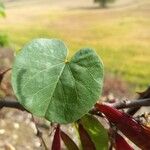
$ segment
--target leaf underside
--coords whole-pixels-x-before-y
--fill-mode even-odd
[[[19,102],[28,110],[35,115],[43,117],[52,122],[63,123],[69,123],[77,120],[87,113],[96,102],[99,98],[102,89],[103,77],[103,65],[101,61],[97,55],[93,50],[89,49],[82,49],[75,54],[72,59],[68,62],[66,61],[67,55],[67,49],[63,42],[59,40],[53,39],[36,39],[24,46],[24,47],[19,53],[16,57],[13,67],[12,77],[12,81],[13,89],[17,97]]]

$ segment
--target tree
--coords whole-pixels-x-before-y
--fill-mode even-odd
[[[107,3],[111,3],[115,1],[116,0],[94,0],[94,2],[99,3],[100,3],[101,7],[104,8],[107,6]]]

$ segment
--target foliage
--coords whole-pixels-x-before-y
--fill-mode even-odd
[[[124,150],[134,150],[127,142],[120,134],[116,133],[115,136],[115,149],[117,150],[121,150],[123,146]]]
[[[61,131],[60,134],[63,141],[68,150],[79,150],[78,146],[76,144],[65,132]]]
[[[96,118],[91,115],[86,115],[80,119],[79,124],[81,124],[86,131],[89,136],[90,136],[91,140],[94,144],[96,149],[99,149],[101,146],[101,150],[107,150],[108,148],[108,134],[105,128],[100,123]],[[102,137],[104,138],[101,138]]]
[[[116,0],[94,0],[94,2],[100,3],[100,4],[104,9],[106,7],[107,3],[111,3],[115,1]]]
[[[61,148],[61,143],[60,136],[61,138],[60,131],[61,133],[60,129],[60,126],[58,125],[55,132],[54,139],[52,145],[52,150],[60,150]]]
[[[146,138],[149,142],[150,140],[150,133],[147,128],[146,128],[133,119],[132,117],[127,114],[109,106],[101,104],[96,104],[97,109],[101,112],[104,113],[107,118],[111,123],[115,124],[115,125],[125,136],[143,150],[147,150],[150,149],[150,143],[145,142],[145,140]]]
[[[13,66],[12,83],[14,91],[20,102],[25,108],[34,114],[40,116],[44,117],[50,121],[60,123],[67,123],[75,121],[88,112],[95,103],[99,98],[102,90],[103,76],[103,65],[101,61],[97,55],[93,50],[88,48],[79,50],[72,58],[69,62],[67,59],[67,49],[63,42],[55,39],[51,40],[47,39],[36,39],[31,42],[24,47],[19,53],[16,57],[15,62]],[[41,99],[43,100],[41,103]]]
[[[36,39],[25,45],[21,51],[17,55],[13,66],[12,81],[13,88],[20,104],[16,102],[0,101],[0,108],[3,108],[4,106],[16,108],[30,112],[35,115],[44,117],[52,123],[56,123],[54,136],[52,144],[52,150],[62,150],[62,140],[67,148],[77,150],[81,148],[72,140],[72,138],[62,131],[61,125],[64,123],[74,123],[78,132],[83,150],[105,150],[114,148],[117,150],[122,150],[122,147],[126,149],[133,150],[132,146],[125,141],[124,136],[130,140],[140,148],[143,150],[150,150],[150,128],[140,120],[136,121],[133,115],[139,110],[141,106],[150,106],[150,88],[139,94],[139,99],[129,103],[130,102],[117,103],[115,99],[111,103],[107,102],[103,103],[97,101],[101,93],[103,82],[103,66],[102,62],[94,51],[88,48],[79,50],[72,58],[69,62],[67,59],[67,49],[62,41],[55,39]],[[6,73],[9,69],[0,73],[0,83],[1,83]],[[118,109],[131,108],[126,111],[119,111]],[[38,130],[37,134],[40,138],[42,134]],[[119,135],[121,130],[123,135]],[[48,149],[45,143],[45,149]],[[41,141],[45,142],[42,138]],[[111,143],[109,148],[109,142]]]

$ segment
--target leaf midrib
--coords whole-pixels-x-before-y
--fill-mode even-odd
[[[62,70],[61,70],[59,75],[55,86],[50,98],[48,99],[50,99],[45,112],[44,115],[46,117],[47,112],[52,99],[52,97],[54,93],[60,78],[63,72],[66,65],[64,62],[64,66],[62,68]]]

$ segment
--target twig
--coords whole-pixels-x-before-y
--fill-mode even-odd
[[[0,85],[6,73],[12,69],[13,68],[9,68],[1,72],[0,70]]]
[[[150,98],[146,98],[146,99],[135,100],[129,101],[130,100],[126,101],[123,101],[112,104],[112,106],[118,109],[131,108],[135,108],[145,106],[150,106]]]
[[[48,148],[43,138],[42,133],[39,129],[33,116],[32,114],[32,122],[34,123],[36,130],[36,136],[40,139],[41,143],[45,149],[46,150],[48,150]]]
[[[25,109],[19,102],[12,100],[0,100],[0,109],[2,109],[4,107],[9,108],[13,108],[23,111],[27,111],[27,112],[29,111]],[[38,126],[35,121],[33,115],[32,116],[32,122],[34,123],[37,133],[36,134],[37,136],[40,140],[45,149],[45,150],[49,150],[48,149],[42,136],[42,134],[40,130],[39,131]]]
[[[103,104],[106,104],[112,107],[115,107],[117,109],[126,109],[130,108],[128,109],[133,108],[139,108],[143,106],[150,106],[150,98],[146,98],[146,99],[130,100],[126,101],[122,101],[114,103],[103,102],[105,103]],[[101,111],[100,113],[96,108],[94,108],[90,110],[89,113],[93,115],[101,116],[102,117]]]
[[[139,96],[138,99],[140,100],[141,99],[150,98],[150,86],[143,92],[138,92]],[[135,107],[137,108],[132,107],[134,108],[129,108],[126,113],[133,116],[140,108],[141,107]]]
[[[90,110],[89,113],[90,114],[98,116],[103,117],[103,114],[96,108],[94,108]]]
[[[0,100],[0,109],[2,109],[4,107],[12,108],[21,110],[22,111],[27,111],[19,102],[12,100]]]
[[[118,102],[111,104],[109,103],[105,103],[110,105],[115,108],[120,109],[135,108],[145,106],[150,106],[150,98],[145,98],[147,99],[130,100]],[[2,107],[13,108],[18,109],[22,111],[26,111],[28,112],[19,102],[12,100],[0,100],[0,109],[4,108]],[[100,115],[100,114],[95,108],[91,110],[90,111],[91,114],[95,114]]]

